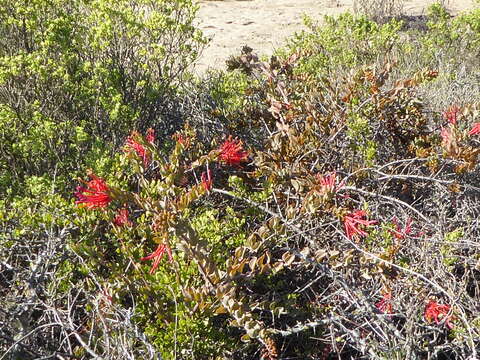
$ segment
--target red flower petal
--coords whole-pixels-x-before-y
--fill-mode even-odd
[[[447,304],[438,304],[435,300],[430,300],[426,306],[424,315],[425,319],[429,322],[435,322],[437,325],[442,323],[445,319],[445,325],[452,330],[453,326],[450,321],[454,319],[452,316],[447,316],[451,309],[451,306]]]
[[[149,151],[145,147],[143,144],[139,143],[137,139],[140,135],[135,131],[133,131],[126,141],[125,146],[125,152],[129,153],[134,152],[141,158],[146,168],[149,164],[151,159],[151,155]],[[153,144],[154,140],[154,130],[150,128],[147,132],[146,141]]]
[[[112,200],[109,194],[109,188],[105,181],[92,173],[89,175],[91,179],[90,181],[85,183],[86,187],[79,186],[74,194],[77,198],[76,204],[81,204],[90,209],[106,207]]]
[[[133,224],[129,219],[129,213],[128,209],[124,208],[120,209],[119,209],[113,221],[113,223],[117,226],[121,227],[126,226],[133,226]]]
[[[470,129],[469,135],[475,135],[480,133],[480,123],[475,123],[471,130]]]
[[[318,174],[316,176],[317,180],[320,185],[320,193],[328,194],[331,193],[335,193],[345,185],[344,181],[340,182],[337,186],[336,181],[336,172],[334,171],[326,175],[322,175]]]
[[[147,256],[140,259],[141,261],[145,261],[154,259],[152,266],[149,273],[152,274],[154,273],[158,266],[166,251],[170,262],[174,260],[173,259],[172,253],[170,247],[166,244],[159,244],[157,248],[154,252]]]
[[[446,109],[443,113],[444,118],[451,124],[455,125],[457,122],[458,115],[461,109],[457,105],[453,105]]]
[[[228,165],[237,166],[243,161],[247,161],[248,157],[248,152],[243,150],[241,141],[237,139],[232,139],[231,135],[222,145],[219,150],[220,154],[219,155],[220,160]]]
[[[206,170],[208,171],[202,173],[201,176],[202,185],[206,191],[209,191],[212,187],[213,181],[211,177],[211,172],[210,170]]]
[[[393,312],[393,307],[391,302],[392,298],[392,294],[390,293],[385,293],[380,301],[375,304],[376,308],[383,313],[392,314]]]
[[[147,131],[145,140],[151,144],[153,144],[155,140],[155,134],[154,129],[150,128]]]
[[[373,220],[368,220],[362,219],[366,216],[366,212],[362,210],[357,210],[345,216],[344,222],[344,226],[346,235],[349,239],[360,237],[365,237],[369,234],[358,226],[361,225],[368,227],[377,223],[377,221]]]

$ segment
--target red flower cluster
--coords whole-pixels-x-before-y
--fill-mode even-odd
[[[404,229],[401,229],[397,219],[395,216],[392,220],[396,228],[395,230],[391,230],[389,231],[396,239],[401,240],[403,239],[410,234],[412,230],[411,226],[412,222],[412,218],[408,218]]]
[[[334,171],[324,176],[317,174],[316,177],[320,185],[320,192],[328,194],[329,193],[334,193],[336,192],[345,185],[343,181],[338,185],[336,183],[336,172]]]
[[[461,108],[455,105],[449,107],[443,112],[443,116],[448,123],[452,124],[452,126],[456,125]],[[448,146],[452,141],[452,129],[442,128],[441,132],[442,142],[444,146]],[[475,123],[469,132],[469,136],[480,134],[480,123]]]
[[[141,261],[145,261],[149,260],[154,259],[152,267],[148,273],[153,274],[157,268],[165,253],[165,251],[168,255],[170,263],[172,260],[173,262],[173,258],[171,250],[168,244],[160,244],[154,252],[147,256],[140,259]]]
[[[366,226],[370,226],[375,224],[378,222],[375,220],[365,220],[366,214],[365,210],[356,210],[351,213],[345,216],[344,222],[344,226],[346,235],[349,239],[368,236],[368,233],[359,227],[361,225]]]
[[[220,160],[229,165],[235,166],[239,166],[242,161],[246,161],[248,157],[248,152],[243,150],[241,141],[237,139],[232,139],[232,136],[229,136],[227,140],[223,143],[219,150],[219,156]]]
[[[461,109],[456,105],[455,105],[448,107],[443,113],[443,117],[451,124],[455,125],[457,122],[458,116]]]
[[[181,133],[178,132],[172,135],[172,139],[176,140],[178,143],[182,144],[186,148],[190,146],[190,138],[181,134]]]
[[[454,319],[452,316],[447,316],[451,309],[451,306],[447,304],[438,304],[435,300],[430,300],[426,306],[424,315],[425,319],[429,322],[434,322],[439,325],[445,319],[445,325],[450,329],[454,328],[450,321]]]
[[[91,180],[88,182],[84,182],[87,187],[78,186],[77,190],[74,194],[77,198],[76,204],[80,204],[90,209],[97,208],[102,208],[107,206],[112,200],[109,194],[109,188],[103,179],[96,176],[94,173],[89,174]]]
[[[201,181],[202,185],[206,191],[209,191],[212,187],[213,181],[211,177],[211,172],[210,170],[206,170],[208,171],[202,173],[201,176]]]
[[[125,152],[129,153],[134,152],[141,158],[143,162],[145,167],[146,167],[150,164],[151,156],[150,152],[145,148],[145,146],[138,142],[139,132],[133,131],[131,135],[127,139],[125,145]],[[150,128],[147,132],[145,139],[148,143],[153,144],[155,140],[154,130]]]
[[[393,307],[391,302],[392,298],[392,294],[389,292],[384,294],[382,299],[378,302],[375,305],[376,308],[383,313],[389,314],[393,314]]]
[[[129,226],[133,226],[133,224],[129,219],[129,212],[127,208],[121,208],[123,209],[119,209],[113,221],[114,225],[121,227],[126,226],[131,227]]]

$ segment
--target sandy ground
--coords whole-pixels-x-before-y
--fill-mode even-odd
[[[196,72],[201,73],[210,68],[225,68],[225,61],[231,54],[238,54],[242,46],[247,45],[260,54],[270,55],[274,49],[284,44],[285,39],[304,28],[302,18],[305,13],[315,20],[321,20],[324,15],[336,15],[353,8],[354,0],[218,0],[198,0],[200,7],[198,15],[198,26],[210,40],[209,44],[196,64]],[[407,15],[421,15],[434,0],[412,0],[405,1],[403,13]],[[451,0],[445,1],[448,9],[454,14],[476,7],[475,0]]]

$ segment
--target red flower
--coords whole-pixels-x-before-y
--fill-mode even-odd
[[[155,134],[154,129],[150,128],[147,131],[145,140],[151,144],[153,144],[155,140]]]
[[[455,105],[448,107],[443,113],[443,117],[451,124],[455,125],[457,122],[458,115],[461,109],[456,105]]]
[[[454,328],[450,321],[455,319],[453,316],[447,316],[451,309],[451,306],[447,304],[438,304],[435,300],[430,300],[426,306],[424,315],[425,319],[429,322],[434,322],[439,325],[445,319],[445,325],[450,329]]]
[[[178,132],[172,135],[172,139],[176,140],[177,142],[181,144],[185,147],[189,147],[190,143],[190,138],[187,137]]]
[[[76,204],[81,204],[89,209],[106,207],[112,200],[109,194],[109,188],[103,179],[96,176],[94,173],[89,174],[91,180],[88,182],[84,182],[87,187],[78,186],[77,190],[74,194],[77,198]]]
[[[133,226],[133,223],[129,220],[128,215],[129,217],[129,212],[127,208],[121,208],[123,209],[119,209],[113,221],[114,225],[121,227],[126,226]]]
[[[179,143],[183,145],[185,145],[186,141],[184,137],[182,136],[184,135],[179,134],[176,139],[178,143]]]
[[[320,192],[325,194],[334,193],[338,191],[340,189],[345,185],[343,181],[339,183],[341,184],[336,185],[336,172],[334,171],[324,176],[319,174],[315,175],[320,185]]]
[[[345,216],[344,224],[346,235],[349,239],[368,236],[368,233],[358,227],[361,225],[366,226],[370,226],[378,222],[374,220],[365,220],[366,212],[362,210],[357,210]]]
[[[242,161],[246,161],[248,157],[248,152],[243,150],[241,141],[237,139],[232,139],[231,135],[222,145],[219,150],[220,152],[219,156],[220,160],[229,165],[238,166]]]
[[[375,305],[376,308],[383,313],[392,314],[393,312],[393,307],[391,302],[392,298],[392,294],[389,292],[384,294],[382,299],[378,302]]]
[[[404,239],[405,237],[411,233],[412,227],[411,229],[412,219],[408,218],[404,229],[402,230],[399,225],[398,220],[395,216],[392,220],[396,228],[395,230],[389,230],[390,233],[396,238],[400,240]]]
[[[125,151],[128,153],[134,152],[141,158],[146,168],[149,164],[151,159],[150,160],[151,155],[149,151],[142,144],[137,141],[138,137],[140,136],[138,132],[133,131],[131,135],[127,138],[125,145]],[[154,129],[148,129],[146,134],[145,140],[151,144],[153,144],[154,140]]]
[[[211,177],[211,172],[210,170],[206,170],[208,171],[202,173],[201,176],[202,185],[206,191],[209,191],[212,187],[213,181]]]
[[[475,135],[480,133],[480,123],[475,123],[471,130],[470,129],[469,135]]]
[[[154,259],[152,267],[148,273],[153,274],[157,268],[165,253],[166,252],[167,252],[169,259],[170,263],[173,259],[172,253],[170,247],[166,244],[160,244],[154,252],[147,256],[140,259],[141,261],[145,261],[149,260]]]

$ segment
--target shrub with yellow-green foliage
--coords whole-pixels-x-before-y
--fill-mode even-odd
[[[0,161],[2,189],[21,191],[21,184],[25,176],[40,176],[56,168],[57,180],[66,185],[65,176],[75,170],[89,158],[108,151],[98,138],[117,147],[132,128],[144,129],[153,126],[159,131],[171,133],[182,123],[175,108],[175,89],[182,83],[186,69],[197,56],[205,41],[201,34],[193,25],[196,7],[190,0],[132,1],[124,0],[113,3],[107,1],[40,0],[36,1],[0,1],[0,110],[1,138]]]

